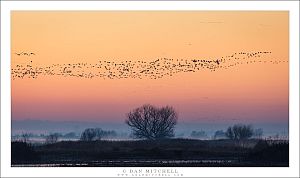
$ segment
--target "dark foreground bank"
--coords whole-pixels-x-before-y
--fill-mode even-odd
[[[245,167],[284,167],[289,166],[289,144],[285,141],[277,141],[251,140],[242,141],[226,140],[201,140],[179,139],[168,139],[166,140],[150,140],[128,141],[93,141],[89,142],[75,141],[66,141],[45,145],[33,145],[22,142],[12,142],[12,166],[92,166],[90,167],[117,166],[124,167],[135,166],[144,167],[142,166],[170,167],[174,166],[179,167]]]

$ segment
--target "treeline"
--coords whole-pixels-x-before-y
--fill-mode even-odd
[[[192,131],[190,135],[190,137],[194,138],[211,139],[229,139],[236,140],[253,138],[257,139],[261,139],[263,136],[263,129],[261,128],[254,128],[250,125],[239,124],[235,124],[235,125],[228,127],[226,131],[222,130],[217,130],[210,138],[206,132],[202,130],[198,131]]]
[[[117,133],[114,131],[109,131],[111,130],[107,131],[103,130],[100,128],[89,128],[85,129],[82,133],[80,137],[80,140],[85,141],[90,141],[101,140],[102,138],[106,138],[113,137],[113,138],[117,136]]]
[[[228,127],[226,131],[221,130],[217,130],[212,137],[209,137],[207,133],[203,130],[197,131],[192,131],[189,137],[184,137],[187,138],[193,138],[214,140],[219,139],[241,140],[244,140],[252,138],[255,139],[262,139],[263,137],[263,129],[261,128],[254,129],[251,125],[238,124],[234,124],[236,125],[230,126]],[[80,137],[81,142],[82,141],[91,141],[100,140],[109,137],[116,137],[117,133],[114,131],[107,131],[103,130],[100,128],[86,128],[82,133]],[[133,136],[135,135],[130,135],[129,137],[133,138],[137,138]],[[145,137],[142,139],[152,139],[150,138],[145,138]],[[176,137],[180,138],[180,135]],[[184,138],[182,135],[181,137]]]
[[[46,134],[42,134],[24,133],[12,136],[12,141],[19,142],[30,143],[35,142],[48,144],[52,144],[57,142],[61,140],[74,140],[74,141],[78,140],[89,141],[103,139],[113,139],[118,137],[119,138],[125,138],[129,136],[125,133],[117,133],[116,131],[112,130],[103,130],[100,128],[87,128],[89,129],[85,129],[82,133],[70,132],[64,134],[62,133],[58,133],[58,132]]]
[[[114,130],[104,130],[100,128],[88,128],[79,133],[74,132],[62,133],[39,134],[25,133],[18,135],[14,135],[12,139],[13,141],[26,142],[34,142],[35,138],[39,143],[43,143],[50,144],[55,143],[59,141],[69,140],[92,141],[106,139],[132,139],[136,137],[127,133],[118,133]],[[278,134],[271,137],[272,136],[265,137],[264,132],[262,128],[254,128],[250,125],[240,124],[236,124],[228,127],[226,130],[216,130],[213,134],[209,134],[203,130],[195,130],[191,131],[188,135],[183,134],[179,134],[173,137],[178,138],[186,138],[208,140],[228,139],[235,140],[243,140],[252,138],[253,139],[260,139],[264,138],[273,139],[277,140],[280,139]]]

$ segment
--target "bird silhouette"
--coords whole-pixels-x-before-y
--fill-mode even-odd
[[[85,63],[54,64],[47,66],[37,66],[35,67],[32,65],[33,61],[32,59],[28,65],[18,64],[12,68],[11,76],[13,80],[17,79],[32,78],[36,79],[42,76],[52,76],[75,77],[86,78],[123,79],[130,78],[139,79],[148,78],[156,80],[167,76],[171,77],[179,73],[186,73],[209,70],[209,71],[214,72],[221,70],[226,70],[239,65],[246,65],[244,64],[252,65],[256,63],[261,64],[271,63],[272,64],[279,64],[287,62],[289,60],[264,60],[264,56],[271,54],[271,52],[265,51],[259,51],[257,52],[237,52],[230,55],[220,57],[216,59],[211,59],[207,58],[203,59],[184,59],[160,58],[151,61],[137,60],[124,60],[120,62],[117,62],[113,60],[99,60],[97,64]],[[16,53],[16,55],[35,55],[35,53],[25,53]]]
[[[19,53],[15,52],[16,55],[21,56],[21,55],[26,56],[35,55],[35,53],[31,52],[21,52]]]

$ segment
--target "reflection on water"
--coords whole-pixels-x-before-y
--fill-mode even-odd
[[[141,166],[145,165],[154,166],[176,166],[193,165],[197,165],[206,164],[204,165],[213,164],[218,164],[223,165],[235,163],[238,161],[236,160],[216,160],[211,159],[207,160],[108,160],[92,161],[80,163],[76,163],[73,161],[68,161],[66,160],[59,163],[43,164],[16,164],[11,166],[14,167],[78,167],[91,166],[95,167],[100,166]]]

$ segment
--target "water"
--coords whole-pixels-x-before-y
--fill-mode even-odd
[[[230,165],[238,162],[238,160],[231,159],[227,160],[215,159],[206,159],[202,160],[107,160],[93,161],[77,163],[72,161],[68,161],[66,160],[59,163],[55,163],[29,164],[17,164],[11,166],[13,167],[87,167],[96,167],[123,166],[193,166],[200,165],[198,166],[205,165]]]

